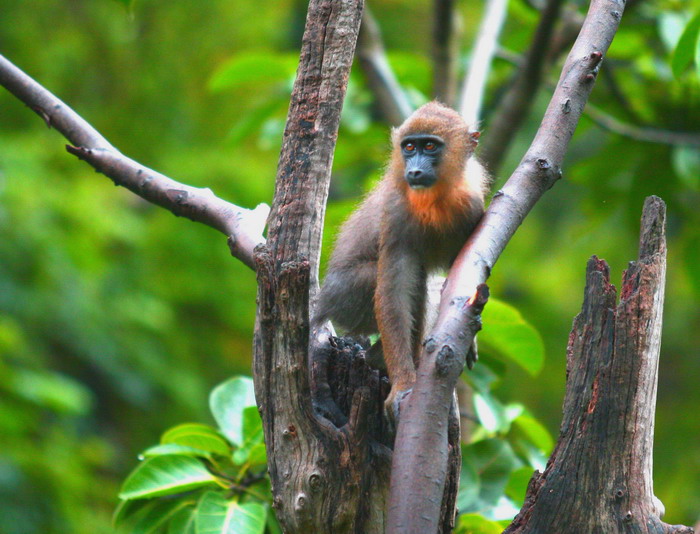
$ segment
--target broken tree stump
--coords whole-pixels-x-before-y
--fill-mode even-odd
[[[608,534],[625,533],[651,534],[692,533],[693,528],[662,523],[663,506],[653,493],[652,466],[654,423],[666,264],[665,205],[659,197],[648,197],[645,203],[642,219],[638,260],[630,264],[623,277],[620,301],[616,304],[616,288],[610,283],[608,264],[594,256],[588,261],[584,299],[581,313],[575,318],[567,350],[567,385],[559,440],[544,472],[536,472],[530,482],[524,506],[505,533],[510,534],[575,532]]]

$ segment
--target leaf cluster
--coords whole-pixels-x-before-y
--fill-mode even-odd
[[[189,423],[178,425],[164,432],[159,444],[145,450],[140,457],[141,462],[126,479],[119,494],[121,502],[114,515],[114,522],[118,532],[137,534],[155,533],[180,534],[274,534],[281,532],[271,510],[269,480],[266,473],[266,460],[262,424],[254,399],[252,379],[244,377],[235,377],[214,388],[210,396],[210,407],[219,428],[197,423]]]

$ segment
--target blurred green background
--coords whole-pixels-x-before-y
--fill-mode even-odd
[[[235,373],[249,373],[255,298],[255,275],[230,257],[224,236],[145,203],[64,152],[65,141],[11,95],[0,88],[0,533],[107,533],[119,486],[140,452],[170,426],[183,421],[212,422],[206,403],[209,389]],[[282,131],[307,5],[301,0],[168,2],[138,0],[130,7],[114,0],[0,1],[0,52],[76,109],[125,154],[182,182],[212,188],[217,195],[247,208],[270,201]],[[544,369],[536,379],[508,364],[496,393],[504,400],[523,402],[556,436],[560,417],[568,330],[581,304],[586,260],[594,253],[609,261],[615,281],[635,254],[643,197],[656,193],[668,203],[669,263],[656,430],[655,491],[667,507],[667,522],[691,524],[700,516],[700,387],[700,314],[697,304],[700,293],[700,152],[696,149],[641,142],[605,131],[584,117],[573,140],[561,180],[536,207],[495,267],[490,283],[493,294],[518,308],[541,333],[548,353]],[[627,123],[678,131],[700,130],[700,84],[693,66],[677,78],[670,71],[670,54],[699,2],[631,2],[590,101]],[[353,70],[334,165],[326,244],[357,198],[380,175],[387,146],[387,128],[378,118],[359,69]],[[430,14],[428,3],[378,0],[370,3],[382,27],[392,64],[417,105],[428,97],[431,83],[429,54]],[[538,13],[523,0],[511,0],[502,40],[504,50],[522,54],[529,41]],[[502,183],[528,145],[550,94],[544,89],[497,179]],[[509,61],[495,61],[484,113],[484,136],[488,135],[489,117],[513,70]],[[482,4],[462,1],[465,31],[462,64],[466,64]],[[555,82],[558,64],[549,76]]]

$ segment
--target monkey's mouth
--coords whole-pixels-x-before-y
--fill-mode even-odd
[[[407,178],[407,182],[410,188],[414,190],[421,190],[429,188],[435,183],[436,179],[426,178],[422,178],[420,179],[416,179],[412,180]]]

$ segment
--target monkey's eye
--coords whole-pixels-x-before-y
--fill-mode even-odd
[[[436,144],[432,142],[429,142],[425,144],[425,149],[428,151],[433,151],[437,148]]]
[[[410,142],[404,146],[404,150],[408,152],[412,152],[415,151],[416,147],[414,143],[410,143]]]

